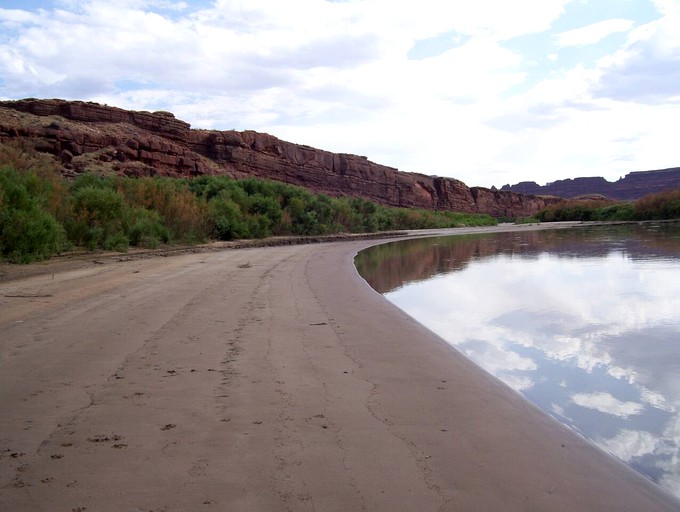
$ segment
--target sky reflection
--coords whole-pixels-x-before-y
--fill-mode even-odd
[[[474,256],[453,266],[457,268],[443,273],[440,262],[432,261],[438,270],[427,280],[403,281],[384,296],[458,348],[463,353],[550,414],[676,494],[680,496],[680,254],[677,234],[661,233],[662,241],[653,233],[636,228],[636,234],[620,231],[600,237],[597,251],[583,250],[585,238],[581,237],[576,244],[561,240],[570,249],[541,251],[541,241],[532,233],[530,243],[514,237],[511,244],[523,250],[499,250],[480,255],[477,249],[469,250]],[[408,258],[418,262],[418,253],[408,251]],[[474,244],[480,241],[460,240],[457,244]],[[432,247],[421,257],[431,258]]]

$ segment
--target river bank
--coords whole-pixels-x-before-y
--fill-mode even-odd
[[[0,404],[5,412],[0,423],[0,504],[6,510],[371,510],[511,510],[678,510],[676,499],[549,418],[378,295],[358,275],[352,263],[355,252],[378,242],[374,239],[207,251],[156,258],[87,259],[83,264],[0,283]],[[449,231],[461,233],[498,229],[537,230],[538,226],[503,226]]]

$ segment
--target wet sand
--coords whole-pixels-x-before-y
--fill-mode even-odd
[[[565,428],[467,360],[444,341],[387,302],[358,276],[351,261],[358,250],[379,242],[359,241],[230,250],[98,264],[89,261],[57,271],[0,283],[0,510],[14,511],[210,511],[663,511],[680,510],[680,501]],[[524,225],[497,229],[535,229]]]

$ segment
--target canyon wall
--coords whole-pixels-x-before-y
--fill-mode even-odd
[[[366,157],[326,151],[283,141],[271,135],[250,131],[195,130],[169,112],[135,112],[90,102],[27,99],[0,102],[0,143],[18,141],[57,158],[66,176],[73,176],[89,170],[96,170],[132,176],[156,176],[189,177],[223,174],[236,178],[253,177],[280,181],[301,186],[333,196],[350,196],[361,197],[389,206],[490,214],[497,217],[514,217],[529,216],[559,199],[469,186],[458,180],[405,172],[369,161]]]
[[[680,188],[680,167],[667,169],[631,172],[614,182],[610,182],[601,177],[588,177],[560,180],[541,186],[534,182],[523,182],[513,185],[506,185],[501,188],[502,191],[509,191],[524,194],[552,195],[565,198],[572,198],[597,194],[618,200],[636,200],[648,194],[661,192],[665,190]]]

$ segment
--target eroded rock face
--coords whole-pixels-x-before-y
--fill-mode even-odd
[[[189,124],[176,118],[172,113],[159,111],[155,113],[135,111],[129,111],[92,102],[68,101],[58,99],[42,100],[27,99],[7,102],[0,102],[0,105],[39,116],[59,116],[69,119],[83,122],[102,123],[128,123],[138,127],[161,135],[168,138],[185,141],[190,128]]]
[[[501,190],[506,191],[511,191],[523,194],[548,194],[566,198],[594,195],[602,195],[612,199],[623,200],[636,200],[648,194],[661,192],[667,190],[680,188],[680,168],[670,168],[668,169],[632,172],[612,183],[601,177],[588,177],[560,180],[541,186],[534,182],[523,182],[513,185],[504,185]]]
[[[186,139],[190,131],[189,124],[176,119],[169,113],[132,112],[96,104],[58,100],[22,100],[14,102],[0,102],[0,142],[19,140],[29,143],[38,151],[55,155],[64,166],[66,175],[78,174],[90,169],[102,168],[130,176],[151,176],[160,175],[180,177],[220,172],[217,167],[191,150],[187,145]]]
[[[166,112],[135,112],[93,103],[28,99],[24,100],[0,102],[0,141],[21,140],[29,143],[39,151],[49,153],[58,157],[68,175],[99,168],[131,176],[157,175],[179,177],[189,177],[207,174],[225,174],[236,178],[255,177],[282,181],[334,196],[346,195],[365,198],[385,205],[489,214],[499,217],[529,216],[558,200],[504,191],[499,191],[476,187],[471,188],[458,180],[405,172],[369,161],[366,157],[348,154],[340,154],[286,142],[268,134],[255,132],[192,130],[189,124]]]

